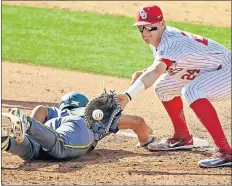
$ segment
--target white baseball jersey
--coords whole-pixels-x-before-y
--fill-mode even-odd
[[[167,26],[162,36],[161,41],[157,49],[151,45],[152,50],[155,58],[154,60],[154,64],[157,64],[158,61],[162,61],[167,64],[168,68],[167,70],[168,74],[165,78],[160,78],[155,84],[155,88],[158,95],[161,100],[166,101],[170,100],[177,95],[181,95],[186,94],[186,90],[183,94],[183,87],[187,88],[185,87],[198,83],[194,87],[198,89],[193,89],[188,91],[196,96],[190,96],[193,98],[186,98],[188,103],[190,104],[197,99],[202,98],[214,98],[225,97],[220,95],[210,95],[209,93],[219,93],[218,87],[225,87],[227,94],[231,89],[231,77],[229,81],[229,76],[231,76],[231,51],[230,51],[220,44],[212,40],[196,35],[186,32],[181,31],[173,27]],[[207,73],[217,71],[214,75]],[[218,82],[217,86],[210,84],[217,82]],[[222,67],[224,71],[227,70],[226,72],[219,71]],[[206,77],[210,77],[208,81],[204,81],[208,78]],[[201,86],[201,93],[198,92]],[[174,88],[178,92],[174,93]],[[223,83],[223,86],[218,85]],[[204,85],[205,90],[202,89]]]

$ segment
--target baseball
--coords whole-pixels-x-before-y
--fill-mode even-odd
[[[94,110],[92,114],[92,118],[96,120],[102,120],[102,119],[104,116],[103,112],[99,109],[95,109],[97,110]]]

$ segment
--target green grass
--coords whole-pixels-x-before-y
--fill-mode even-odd
[[[81,71],[124,77],[130,77],[132,72],[149,66],[153,61],[153,57],[149,46],[145,44],[141,38],[137,29],[132,27],[134,19],[122,16],[102,15],[91,13],[75,12],[64,10],[47,9],[7,5],[2,5],[2,59],[14,62],[27,63],[54,67],[71,69]],[[169,25],[213,39],[231,49],[231,29],[181,23],[168,22]]]

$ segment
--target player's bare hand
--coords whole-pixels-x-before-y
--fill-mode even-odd
[[[137,71],[132,74],[132,78],[131,85],[142,75],[143,71]]]
[[[117,97],[120,103],[120,104],[122,111],[126,106],[129,101],[129,99],[126,94],[118,94]]]

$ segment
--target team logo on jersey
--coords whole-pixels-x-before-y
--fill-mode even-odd
[[[168,72],[170,76],[172,76],[183,70],[183,68],[176,68],[174,69],[170,67],[167,71]]]
[[[140,10],[140,16],[142,19],[146,19],[147,17],[147,12],[146,14],[145,10],[141,9],[143,10]]]

